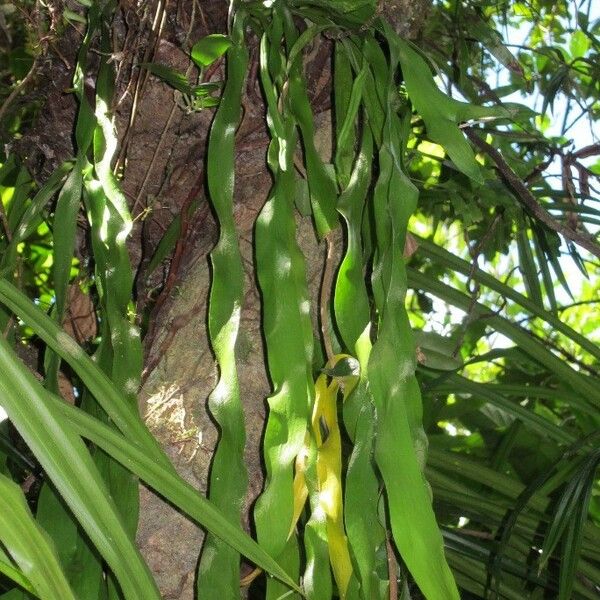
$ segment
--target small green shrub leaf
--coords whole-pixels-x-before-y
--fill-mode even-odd
[[[204,37],[194,44],[191,51],[191,58],[198,67],[203,68],[209,66],[225,54],[232,44],[232,40],[228,36],[221,34],[212,34]]]
[[[147,69],[151,73],[175,89],[185,94],[190,95],[194,94],[193,89],[188,80],[184,74],[168,66],[158,63],[141,63],[140,66]]]

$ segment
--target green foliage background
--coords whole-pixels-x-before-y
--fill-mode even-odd
[[[158,588],[134,541],[138,517],[138,478],[208,531],[195,579],[199,598],[240,597],[240,556],[267,572],[264,598],[303,597],[313,599],[596,598],[600,590],[598,329],[598,142],[582,146],[568,138],[578,122],[588,121],[592,132],[599,116],[599,21],[594,19],[591,2],[439,2],[433,7],[418,45],[401,38],[388,21],[385,5],[367,1],[233,2],[228,30],[198,40],[189,53],[200,75],[195,83],[168,66],[152,63],[140,65],[183,94],[188,110],[214,110],[207,155],[207,189],[220,229],[213,252],[208,325],[220,377],[207,405],[220,430],[207,499],[181,479],[136,412],[142,366],[142,317],[135,314],[128,237],[132,228],[129,204],[112,169],[119,140],[111,110],[114,80],[110,24],[118,7],[115,2],[83,2],[47,17],[47,31],[32,31],[19,15],[32,4],[4,3],[0,15],[8,51],[0,58],[2,141],[7,144],[1,160],[0,403],[10,419],[0,424],[0,589],[7,600],[35,597],[46,599],[159,598]],[[243,296],[243,268],[233,211],[236,140],[252,35],[260,39],[258,70],[270,139],[266,160],[274,184],[255,225],[254,244],[267,364],[273,389],[263,441],[265,486],[254,508],[255,540],[238,526],[248,478],[243,458],[245,436],[236,347]],[[52,34],[76,24],[85,31],[72,80],[79,111],[73,127],[75,156],[38,184],[10,147],[35,119],[36,105],[17,101],[34,80]],[[321,38],[332,44],[334,153],[330,164],[316,151],[314,121],[304,70],[305,50]],[[318,328],[311,322],[305,258],[295,240],[297,211],[311,214],[317,235],[328,248]],[[62,329],[70,282],[83,274],[98,318],[98,338],[84,349]],[[90,265],[81,265],[73,259],[81,215],[89,231]],[[224,86],[203,82],[202,76],[221,56],[227,65]],[[17,357],[27,345],[43,349],[38,374]],[[167,258],[176,241],[177,226],[166,231],[153,262]],[[92,103],[84,88],[91,53],[99,56]],[[332,250],[338,228],[344,232],[339,265]],[[58,382],[66,378],[76,401],[72,405]],[[505,37],[527,28],[516,45]],[[521,104],[506,99],[517,91],[526,97]]]

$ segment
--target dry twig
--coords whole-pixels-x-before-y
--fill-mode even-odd
[[[594,237],[589,234],[574,230],[556,220],[538,201],[528,188],[507,163],[498,150],[480,138],[473,128],[464,128],[464,132],[474,145],[484,152],[493,160],[502,179],[518,201],[522,204],[533,217],[550,229],[558,233],[568,240],[577,244],[598,258],[600,258],[600,246]]]

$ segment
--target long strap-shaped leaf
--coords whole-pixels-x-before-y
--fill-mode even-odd
[[[456,374],[449,374],[442,385],[432,384],[433,391],[444,394],[471,394],[476,398],[481,398],[500,408],[507,413],[522,421],[528,428],[563,444],[575,443],[576,438],[571,432],[551,422],[546,418],[536,413],[531,409],[523,407],[519,402],[508,398],[495,390],[496,385],[476,382]]]
[[[0,473],[0,541],[32,584],[36,594],[43,600],[75,600],[75,597],[61,568],[55,549],[51,541],[35,521],[28,507],[23,493],[19,486]]]
[[[287,85],[289,86],[289,102],[290,110],[298,124],[302,139],[305,158],[307,179],[311,202],[313,216],[317,233],[321,238],[337,226],[337,217],[335,211],[335,202],[337,195],[336,185],[334,180],[326,170],[324,163],[315,146],[315,126],[306,86],[306,81],[303,75],[303,66],[301,54],[294,59],[290,59],[291,64],[289,69]],[[292,46],[295,35],[295,27],[291,19],[291,15],[286,13],[288,30],[293,30],[293,36],[291,40],[286,39],[287,45]],[[290,56],[294,50],[293,45]]]
[[[9,580],[14,582],[23,589],[14,589],[7,594],[2,594],[1,598],[5,599],[8,594],[12,594],[13,598],[16,594],[20,594],[21,599],[25,593],[22,590],[35,594],[34,588],[30,582],[1,547],[0,548],[0,573]]]
[[[76,239],[76,223],[80,205],[83,182],[83,170],[88,165],[87,154],[92,142],[96,120],[91,106],[84,91],[84,82],[87,72],[87,64],[89,47],[100,25],[103,8],[99,2],[90,5],[87,15],[87,29],[79,50],[73,78],[73,89],[79,103],[79,109],[75,129],[75,138],[77,153],[75,165],[68,177],[58,197],[53,222],[53,283],[55,295],[55,304],[52,315],[58,323],[62,322],[67,299],[67,290],[70,279]],[[45,357],[46,386],[54,391],[58,389],[58,372],[60,364],[60,357],[49,349]]]
[[[275,558],[285,552],[284,568],[299,570],[296,537],[287,538],[293,518],[293,467],[294,461],[303,444],[308,418],[309,405],[315,393],[311,370],[313,342],[304,259],[295,240],[296,226],[294,214],[295,179],[293,160],[297,139],[294,130],[295,124],[288,114],[281,115],[278,105],[277,91],[269,72],[269,59],[277,65],[280,49],[281,25],[274,16],[270,41],[266,34],[261,41],[261,75],[268,106],[268,120],[272,138],[268,153],[268,161],[274,177],[274,186],[256,222],[256,258],[258,278],[263,297],[263,325],[267,350],[269,370],[274,391],[268,400],[269,412],[263,444],[266,470],[265,488],[256,505],[255,518],[259,543]],[[282,592],[271,584],[266,597],[275,597]],[[275,76],[282,76],[281,69]]]
[[[27,202],[32,183],[31,177],[26,167],[20,166],[16,179],[13,185],[13,193],[10,203],[7,208],[7,221],[8,229],[11,233],[16,230],[17,224],[22,219],[27,207]],[[7,241],[7,239],[5,236],[2,241],[4,245]]]
[[[395,85],[394,79],[398,58],[392,45],[388,78],[384,83],[388,95],[385,110],[386,117],[382,144],[379,150],[379,175],[374,192],[373,211],[375,223],[376,251],[373,267],[373,290],[379,319],[377,336],[368,363],[368,383],[376,406],[375,457],[385,484],[393,539],[414,579],[428,600],[450,600],[459,598],[455,582],[444,556],[443,543],[432,508],[430,494],[422,473],[427,442],[421,425],[422,413],[420,393],[415,376],[415,348],[410,325],[404,303],[407,286],[406,269],[403,256],[408,220],[416,207],[417,191],[402,170],[403,137],[399,119],[393,108]],[[371,43],[373,54],[378,50]]]
[[[304,526],[303,539],[306,558],[303,577],[303,587],[307,600],[327,600],[332,597],[332,580],[329,556],[329,542],[327,532],[327,516],[321,504],[317,466],[317,440],[310,428],[306,434],[305,445],[297,457],[294,482],[296,510],[294,520],[301,516],[307,496],[310,504],[310,515]],[[296,522],[294,522],[292,531],[295,531]]]
[[[21,216],[17,226],[13,232],[13,235],[7,248],[3,253],[0,259],[0,268],[2,272],[2,276],[10,276],[10,271],[15,268],[17,257],[17,251],[19,244],[28,238],[35,230],[41,221],[40,215],[42,211],[46,206],[48,202],[62,186],[66,177],[70,172],[73,167],[73,162],[65,162],[57,168],[35,195]]]
[[[31,178],[26,167],[18,164],[17,159],[11,154],[0,168],[0,183],[4,183],[6,178],[16,176],[15,180],[8,185],[14,189],[10,203],[4,209],[7,213],[0,228],[0,269],[2,274],[12,278],[17,271],[17,260],[19,243],[14,239],[19,237],[22,230],[20,223],[27,210],[27,202],[31,185]],[[10,341],[14,345],[16,330],[11,325],[10,314],[0,307],[0,327]]]
[[[142,366],[142,354],[139,330],[133,323],[132,297],[133,277],[126,241],[132,225],[126,199],[117,182],[112,170],[112,162],[117,146],[117,137],[110,106],[112,100],[114,73],[106,58],[111,48],[107,25],[103,23],[101,29],[101,40],[103,55],[97,81],[96,112],[97,125],[94,132],[94,173],[84,181],[89,191],[87,206],[91,226],[94,257],[96,264],[96,280],[100,297],[103,319],[107,324],[110,339],[101,341],[110,345],[112,360],[106,367],[112,381],[127,399],[133,410],[137,411],[137,392],[139,385]]]
[[[9,417],[89,537],[106,561],[117,578],[127,600],[142,600],[159,599],[159,593],[148,569],[125,528],[85,445],[48,399],[47,393],[17,357],[4,339],[0,338],[0,388],[2,403]]]
[[[326,371],[317,378],[315,386],[316,395],[311,417],[311,423],[306,435],[304,447],[297,458],[294,483],[295,495],[295,520],[300,514],[308,495],[310,499],[310,516],[305,525],[304,538],[306,557],[306,566],[303,580],[305,593],[308,600],[326,600],[331,597],[331,570],[334,576],[339,596],[342,600],[359,599],[359,581],[354,573],[350,552],[350,548],[344,525],[344,509],[342,487],[342,455],[341,432],[338,420],[338,392],[342,389],[344,403],[358,383],[358,374],[336,375],[329,382],[329,375],[341,361],[352,359],[349,355],[339,354],[328,361]]]
[[[354,163],[356,152],[356,117],[361,104],[365,80],[368,73],[368,69],[366,63],[354,81],[353,74],[350,60],[343,45],[337,41],[334,48],[333,86],[334,92],[335,140],[335,154],[334,159],[337,178],[342,190],[348,186]],[[352,86],[347,85],[349,81],[353,81]]]
[[[103,20],[100,29],[101,58],[96,87],[96,102],[95,109],[96,123],[93,142],[93,169],[84,180],[85,190],[84,196],[90,225],[100,314],[101,340],[96,352],[97,364],[107,373],[127,404],[137,413],[137,395],[142,369],[142,351],[139,331],[133,322],[134,313],[132,302],[133,276],[126,242],[132,223],[126,200],[113,174],[112,165],[118,142],[111,107],[114,90],[114,71],[108,60],[111,46],[108,24]],[[138,480],[123,466],[100,453],[95,460],[105,479],[130,535],[134,537],[137,529],[139,506]],[[94,399],[86,394],[81,404],[88,410],[102,414],[102,410]],[[113,577],[108,577],[109,599],[120,598]],[[111,0],[107,6],[115,5]]]
[[[373,404],[366,388],[368,357],[371,349],[370,334],[370,308],[364,275],[365,265],[361,239],[361,232],[366,199],[370,184],[373,147],[372,135],[369,129],[365,127],[360,151],[347,187],[339,198],[338,210],[345,220],[347,231],[346,251],[338,272],[334,297],[335,317],[342,339],[348,348],[354,351],[360,362],[360,383],[344,404],[343,414],[346,430],[354,445],[348,464],[345,483],[345,525],[356,573],[360,583],[361,598],[369,599],[378,597],[380,585],[377,572],[385,572],[386,564],[382,554],[378,554],[373,550],[385,544],[385,532],[378,519],[379,483],[372,457],[373,449],[375,413]],[[338,58],[336,64],[341,64],[343,49],[337,49]],[[339,148],[339,155],[349,154],[348,148]],[[350,142],[354,136],[348,136]]]
[[[53,316],[58,323],[62,323],[67,299],[67,290],[71,275],[72,262],[74,254],[77,219],[79,211],[83,181],[83,169],[88,161],[83,154],[77,160],[73,168],[59,194],[54,215],[53,236],[53,281],[55,296],[55,304],[53,310]],[[60,360],[54,352],[48,351],[45,362],[45,368],[47,380],[45,384],[55,391],[58,389],[58,372]]]
[[[54,218],[54,287],[56,299],[53,315],[59,324],[62,320],[66,301],[67,287],[71,277],[74,245],[84,176],[89,177],[92,171],[88,161],[88,153],[96,124],[96,119],[84,91],[84,77],[87,73],[87,55],[90,44],[98,29],[102,29],[101,43],[103,52],[110,48],[106,29],[103,25],[103,12],[108,18],[115,2],[105,2],[89,7],[87,31],[79,51],[74,78],[74,90],[80,104],[75,133],[77,152],[76,161],[59,195]],[[83,535],[76,521],[52,486],[44,485],[38,498],[36,518],[55,541],[59,554],[75,595],[82,600],[95,600],[105,582],[101,558],[92,549],[88,539]],[[55,183],[60,181],[72,166],[66,165],[57,170],[33,200],[23,215],[6,257],[10,261],[14,260],[16,246],[31,233],[39,221],[39,214],[45,203],[53,194]],[[126,504],[121,507],[121,513],[130,522],[129,530],[133,535],[137,521],[137,484],[118,464],[113,464],[112,475],[120,474],[119,481],[111,481],[111,493],[117,503],[127,496]],[[99,78],[96,107],[104,119],[110,91],[105,84],[109,80],[106,59],[102,59]],[[56,391],[60,356],[48,348],[46,356],[46,386]],[[109,481],[111,473],[106,455],[98,455],[95,461],[105,480]],[[134,351],[122,353],[128,360],[119,360],[120,368],[130,376],[136,369],[129,369],[135,357]],[[110,162],[110,145],[117,137],[108,135],[101,145],[101,153],[107,157],[105,162]],[[103,319],[102,345],[110,344],[109,325],[108,319]],[[129,296],[131,287],[117,281],[121,295]],[[121,265],[113,260],[116,275],[122,273]],[[84,392],[82,405],[87,405],[87,393]],[[97,255],[94,263],[103,262]]]
[[[107,111],[111,99],[110,68],[105,57],[111,46],[104,20],[111,17],[114,0],[90,5],[87,16],[87,31],[79,50],[73,83],[79,106],[75,132],[77,156],[75,165],[58,198],[53,227],[55,304],[53,315],[59,325],[62,321],[71,273],[76,234],[76,223],[79,212],[84,180],[88,185],[95,174],[88,160],[89,147],[94,140],[94,164],[98,166],[100,180],[106,183],[107,177],[101,173],[109,169],[116,140]],[[94,261],[96,268],[96,279],[103,316],[99,365],[111,375],[115,384],[122,388],[120,373],[133,378],[141,369],[141,349],[139,340],[132,340],[128,326],[126,335],[119,326],[118,303],[106,302],[107,289],[117,289],[117,295],[123,297],[126,306],[131,294],[131,283],[126,281],[130,270],[122,234],[120,255],[110,257],[114,286],[106,285],[98,271],[106,264],[105,251],[121,233],[121,224],[115,230],[101,182],[97,182],[95,208],[100,217],[91,221],[92,239],[97,238],[100,230],[104,231],[103,245],[94,244]],[[95,600],[109,581],[110,598],[118,597],[112,577],[105,581],[101,560],[81,533],[75,520],[53,488],[44,485],[38,503],[37,517],[56,541],[75,593],[83,600]],[[116,463],[111,464],[105,455],[95,455],[95,463],[120,511],[130,535],[134,537],[137,521],[138,494],[136,481]],[[87,74],[87,57],[90,44],[99,30],[102,55],[97,84],[96,107],[97,119],[84,91],[84,79]],[[46,386],[56,392],[60,355],[47,347],[46,362]],[[119,355],[115,374],[112,368],[112,345],[128,348]],[[81,404],[91,410],[97,409],[97,405],[86,391]],[[135,405],[134,395],[130,394],[129,403]],[[133,392],[138,391],[136,380]]]
[[[506,515],[506,511],[515,507],[514,503],[527,489],[521,482],[471,459],[459,454],[432,448],[428,468],[431,480],[438,493],[466,509],[482,509],[483,518],[493,518],[498,526]],[[527,508],[518,513],[518,526],[526,531],[526,535],[532,535],[540,528],[540,522],[548,522],[547,511],[552,504],[547,494],[553,493],[574,475],[571,465],[549,478],[540,490],[528,495]],[[597,558],[598,530],[592,523],[588,522],[584,527],[584,546],[587,556]],[[483,497],[475,495],[469,487],[469,481],[482,484],[492,492]],[[516,536],[513,532],[511,540]]]
[[[356,595],[348,595],[349,589],[353,589],[356,584],[350,557],[347,538],[345,534],[342,486],[342,463],[341,436],[337,413],[337,402],[340,379],[334,378],[329,384],[327,374],[322,374],[317,378],[315,404],[311,421],[313,435],[317,444],[316,470],[319,506],[320,512],[325,513],[327,539],[330,560],[339,595],[342,600]],[[347,383],[344,396],[355,386],[357,382]],[[327,366],[334,366],[332,361]]]
[[[383,27],[388,42],[398,54],[407,91],[411,101],[425,122],[428,135],[436,142],[442,145],[458,169],[478,183],[484,183],[480,167],[476,161],[473,150],[458,127],[460,123],[472,119],[492,117],[505,117],[510,114],[506,109],[499,107],[484,107],[461,102],[446,95],[437,87],[426,61],[407,41],[401,39],[388,24],[384,22]]]
[[[246,17],[244,11],[237,11],[233,24],[232,44],[227,53],[227,81],[210,132],[207,162],[207,177],[209,192],[220,227],[219,241],[211,253],[212,281],[209,305],[209,335],[219,368],[219,380],[209,399],[209,408],[219,427],[220,435],[212,462],[209,489],[209,498],[220,503],[227,518],[234,523],[240,522],[242,505],[247,485],[247,473],[244,461],[245,429],[236,364],[235,348],[243,300],[243,268],[233,214],[235,135],[241,116],[241,99],[248,61],[248,54],[244,40]],[[198,570],[197,588],[199,598],[232,597],[239,595],[240,567],[239,552],[215,535],[211,534],[205,540]]]

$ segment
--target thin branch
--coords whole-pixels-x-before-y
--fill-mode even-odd
[[[586,158],[596,155],[600,154],[600,143],[594,143],[596,144],[589,145],[577,151],[572,154],[575,158],[579,159]]]
[[[138,112],[138,103],[150,74],[149,70],[143,70],[138,64],[138,72],[133,97],[132,106],[128,122],[125,128],[124,134],[121,143],[121,147],[113,171],[116,175],[125,162],[128,146]],[[146,63],[150,62],[155,55],[158,47],[166,18],[166,2],[162,0],[158,0],[156,9],[150,31],[150,35],[146,49],[142,62]]]
[[[464,128],[463,130],[471,141],[491,158],[495,164],[504,182],[516,198],[528,211],[531,215],[550,229],[560,234],[568,240],[577,244],[598,258],[600,258],[600,246],[593,236],[569,228],[558,221],[544,208],[507,163],[498,150],[480,138],[472,128]]]
[[[523,180],[525,184],[529,184],[534,182],[552,163],[556,154],[556,153],[553,149],[549,149],[551,153],[549,158],[545,161],[537,165]]]
[[[37,67],[38,61],[40,54],[35,59],[29,71],[25,77],[17,84],[10,94],[6,99],[0,108],[0,122],[3,119],[9,107],[19,94],[27,85],[33,77],[35,73]]]
[[[11,230],[2,200],[0,198],[0,221],[4,229],[5,233],[6,239],[10,242],[12,238],[12,234]]]
[[[588,305],[593,304],[600,303],[600,300],[590,299],[592,300],[587,300],[575,302],[557,307],[557,310],[560,311],[568,310],[568,309],[584,305]]]
[[[388,567],[389,581],[389,600],[398,600],[398,581],[397,564],[395,555],[391,540],[391,536],[389,531],[386,531],[386,550]]]

